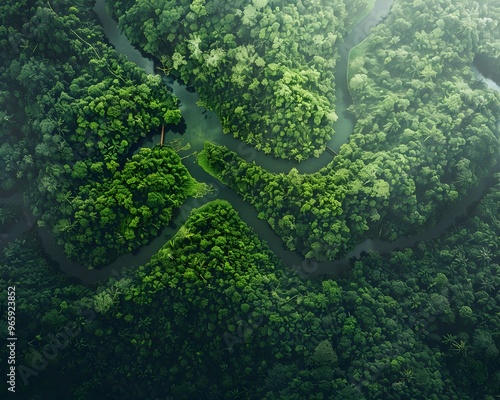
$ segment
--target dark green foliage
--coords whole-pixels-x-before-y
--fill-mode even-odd
[[[245,225],[227,202],[216,201],[196,210],[148,264],[108,280],[95,290],[71,283],[54,270],[32,235],[8,244],[0,257],[1,285],[18,287],[17,321],[20,365],[33,368],[33,356],[48,357],[47,347],[58,347],[57,353],[24,384],[18,377],[19,398],[40,399],[309,399],[441,399],[446,400],[493,399],[500,391],[500,257],[500,184],[495,185],[471,215],[439,239],[387,255],[371,252],[354,261],[346,276],[303,281],[294,271],[287,270],[262,241]],[[358,124],[352,139],[330,166],[315,174],[271,174],[210,143],[198,160],[210,172],[245,196],[284,238],[287,245],[312,258],[335,258],[368,232],[389,238],[419,229],[486,173],[498,149],[492,122],[499,113],[498,97],[477,82],[470,84],[469,62],[477,55],[494,54],[497,33],[485,15],[499,16],[495,2],[475,6],[469,1],[405,1],[396,1],[393,14],[374,34],[351,82]],[[106,47],[83,3],[20,1],[0,5],[0,44],[6,56],[1,61],[0,121],[2,189],[26,185],[36,215],[53,228],[69,252],[95,265],[141,245],[169,221],[173,211],[196,188],[174,151],[164,148],[144,150],[127,160],[130,146],[150,129],[179,119],[170,95],[156,78],[148,78]],[[248,2],[182,1],[161,10],[151,3],[126,0],[115,5],[149,18],[136,31],[151,52],[179,44],[179,51],[194,51],[181,45],[204,35],[200,46],[231,40],[255,33]],[[297,10],[303,11],[307,26],[313,2],[252,1],[253,8],[285,20]],[[178,56],[172,59],[208,94],[211,86],[203,82],[203,64],[191,75]],[[199,55],[185,60],[190,69],[216,55],[209,46]],[[238,17],[242,21],[233,39],[213,26],[235,27]],[[16,220],[2,206],[0,224]],[[160,35],[156,32],[180,31],[181,39]],[[67,342],[55,341],[63,332],[72,332]],[[316,4],[315,15],[328,8]],[[134,26],[142,19],[121,22]],[[235,8],[245,11],[233,18]],[[5,305],[6,290],[0,298]],[[155,25],[157,19],[168,26]]]
[[[156,397],[230,399],[239,394],[251,399],[315,399],[320,398],[393,399],[410,398],[469,399],[494,395],[499,388],[498,371],[499,326],[498,297],[498,259],[494,250],[499,248],[498,220],[500,188],[497,184],[485,198],[466,224],[458,226],[441,239],[386,256],[371,253],[356,261],[351,274],[335,281],[326,277],[316,281],[301,281],[293,271],[286,271],[267,248],[241,221],[227,202],[215,201],[193,212],[187,222],[147,265],[110,281],[99,288],[90,303],[83,298],[79,304],[91,304],[92,319],[74,316],[74,320],[87,322],[61,358],[49,365],[60,365],[72,377],[71,390],[78,399],[90,399],[103,392],[123,398]],[[43,313],[42,322],[31,335],[45,337],[53,328],[67,321],[66,313],[56,312],[72,303],[68,300],[78,288],[71,289],[64,287]],[[22,247],[11,247],[6,257],[9,272],[23,267]],[[48,366],[43,381],[57,379],[56,369]],[[43,391],[38,377],[32,377],[31,386]],[[491,249],[494,255],[487,260],[485,249]],[[470,323],[471,317],[481,321],[479,326]],[[90,297],[83,290],[78,297]]]
[[[82,286],[70,285],[68,279],[57,270],[57,266],[51,264],[47,259],[40,246],[39,240],[33,233],[7,244],[0,255],[1,287],[16,286],[17,312],[16,324],[18,325],[18,333],[24,339],[33,339],[41,328],[48,331],[59,328],[58,324],[64,324],[67,320],[61,308],[69,307],[71,301],[76,300],[85,293],[88,293],[88,289]],[[6,289],[1,292],[2,305],[7,303],[7,293]],[[6,322],[6,317],[1,319]],[[60,305],[64,301],[66,305]]]
[[[47,257],[43,251],[38,237],[32,232],[22,238],[8,243],[0,255],[0,283],[3,289],[0,293],[1,304],[7,305],[7,288],[15,285],[15,297],[16,377],[16,397],[28,399],[60,399],[67,398],[66,387],[61,382],[71,383],[71,378],[63,374],[73,362],[68,359],[75,349],[75,342],[82,338],[81,333],[85,328],[85,322],[88,321],[84,299],[93,292],[90,288],[74,283],[67,279]],[[4,307],[1,317],[0,329],[3,337],[7,338],[7,307]],[[3,360],[7,360],[7,347],[3,345],[0,354]]]
[[[21,209],[18,205],[12,204],[0,204],[0,232],[7,232],[10,227],[21,218]]]
[[[398,299],[403,312],[396,314],[408,325],[413,326],[421,341],[442,354],[444,363],[449,370],[442,370],[443,378],[450,379],[464,398],[488,398],[500,389],[499,371],[500,321],[497,304],[500,285],[498,255],[500,226],[495,216],[500,212],[500,184],[497,184],[483,200],[467,223],[456,227],[441,239],[431,242],[420,243],[417,248],[401,252],[397,251],[385,257],[372,253],[357,262],[352,277],[360,279]]]

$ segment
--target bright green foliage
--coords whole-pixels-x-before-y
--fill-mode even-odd
[[[160,229],[171,221],[173,211],[181,205],[196,184],[180,161],[179,156],[172,149],[165,147],[156,147],[153,149],[143,148],[127,162],[122,169],[115,172],[111,178],[107,178],[100,182],[92,182],[79,188],[71,202],[72,212],[68,217],[60,220],[54,227],[54,231],[69,257],[77,259],[81,263],[93,266],[107,264],[119,255],[136,249],[157,235]]]
[[[192,2],[167,0],[158,3],[142,0],[133,3],[115,2],[112,8],[128,38],[162,61],[167,70],[196,88],[202,101],[219,115],[224,131],[235,135],[258,148],[277,157],[301,160],[322,152],[333,133],[332,122],[338,118],[334,111],[334,71],[337,54],[335,45],[344,34],[347,15],[343,2],[311,1],[292,2],[243,0],[230,2],[214,0]],[[351,5],[353,13],[362,7],[362,2]]]
[[[353,134],[330,164],[316,174],[300,175],[292,170],[289,175],[271,174],[225,150],[208,145],[201,157],[208,172],[221,179],[252,203],[290,249],[296,249],[307,258],[333,260],[367,237],[391,240],[417,232],[436,221],[441,213],[487,175],[489,170],[495,163],[500,150],[496,125],[500,114],[500,93],[488,89],[474,76],[470,67],[480,48],[485,48],[489,40],[499,40],[491,30],[475,29],[465,36],[466,25],[478,26],[489,22],[488,12],[498,13],[497,8],[479,7],[471,14],[466,1],[454,2],[439,0],[432,10],[425,7],[424,2],[402,1],[395,4],[391,13],[363,45],[364,57],[357,56],[355,74],[351,79],[352,110],[358,119]],[[293,225],[285,221],[292,214],[296,221]],[[402,16],[419,15],[409,22]]]
[[[159,132],[161,126],[180,122],[180,112],[172,95],[159,76],[150,76],[118,54],[107,43],[87,0],[77,7],[66,0],[43,1],[31,0],[23,2],[8,1],[0,6],[1,30],[8,38],[0,42],[4,56],[0,61],[0,136],[2,140],[0,146],[1,190],[23,189],[39,225],[51,228],[68,254],[92,266],[111,260],[113,256],[133,250],[147,241],[170,219],[172,210],[183,202],[192,180],[171,151],[155,151],[153,157],[144,155],[117,173],[140,138],[154,131]],[[141,189],[136,189],[138,176],[153,178]],[[134,171],[126,168],[137,168],[144,173],[133,178]],[[166,213],[161,213],[159,208],[165,208]],[[159,164],[145,166],[146,162]],[[154,167],[160,171],[155,176]]]
[[[234,188],[257,208],[262,219],[266,219],[274,230],[284,238],[291,238],[286,242],[288,248],[299,251],[307,258],[321,259],[326,258],[333,259],[346,252],[349,245],[349,228],[346,224],[346,215],[342,206],[346,189],[341,186],[344,178],[340,176],[337,182],[329,180],[328,190],[324,190],[325,178],[318,173],[305,175],[300,175],[294,168],[287,174],[275,174],[269,173],[252,163],[248,163],[226,149],[207,142],[203,151],[200,155],[202,166],[226,184]]]
[[[64,112],[70,111],[68,102],[72,103],[73,114],[65,115],[66,120],[78,122],[73,133],[69,138],[70,142],[75,142],[74,146],[83,152],[90,147],[89,143],[97,142],[96,150],[103,154],[105,160],[113,159],[120,155],[127,154],[134,142],[140,137],[163,124],[177,124],[180,120],[180,110],[172,110],[175,106],[173,101],[158,101],[158,97],[166,94],[165,86],[159,76],[145,76],[142,83],[128,81],[124,83],[110,77],[95,84],[87,86],[89,81],[85,81],[85,88],[88,95],[77,99],[67,98],[56,105]],[[95,66],[94,72],[106,66],[106,62],[102,62]],[[79,78],[77,83],[83,83]],[[81,88],[72,88],[76,91]]]

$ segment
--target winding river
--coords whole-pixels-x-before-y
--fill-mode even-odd
[[[197,106],[198,94],[187,91],[185,86],[168,78],[164,78],[166,84],[170,86],[180,101],[181,113],[186,122],[186,130],[181,138],[191,145],[191,149],[179,153],[192,176],[199,181],[209,183],[215,188],[214,192],[202,198],[192,198],[187,200],[180,209],[170,226],[164,229],[161,234],[148,245],[141,248],[137,253],[123,255],[111,264],[99,270],[90,270],[67,259],[62,248],[57,246],[47,230],[41,230],[40,235],[47,253],[56,261],[67,275],[76,277],[86,284],[93,284],[103,280],[112,275],[123,276],[122,270],[126,267],[134,268],[147,262],[177,231],[187,219],[191,210],[217,198],[230,202],[239,215],[287,266],[294,268],[302,276],[317,276],[321,274],[337,274],[347,269],[351,258],[357,257],[364,251],[376,250],[383,253],[412,246],[419,241],[436,238],[455,222],[457,217],[467,214],[468,207],[480,200],[491,184],[492,178],[486,179],[479,185],[471,190],[448,214],[443,216],[438,225],[429,228],[418,234],[391,242],[369,239],[355,247],[348,255],[341,260],[330,262],[320,262],[304,260],[296,253],[285,249],[281,239],[264,220],[260,220],[254,207],[244,201],[231,189],[225,186],[204,171],[196,162],[194,154],[201,151],[206,140],[223,145],[236,152],[247,161],[252,161],[272,172],[288,172],[293,166],[303,173],[309,173],[317,171],[331,161],[332,156],[325,152],[318,158],[311,158],[299,164],[292,161],[276,159],[243,143],[229,135],[222,134],[222,127],[215,113]],[[336,112],[339,117],[334,127],[336,133],[328,145],[337,152],[341,145],[347,142],[355,124],[355,119],[345,111],[351,102],[347,85],[347,73],[349,50],[368,36],[371,28],[380,22],[390,10],[393,0],[376,0],[374,8],[351,32],[340,46],[340,56],[335,74],[336,86]],[[154,73],[154,62],[141,55],[120,32],[115,21],[106,12],[103,0],[98,0],[94,8],[98,15],[106,35],[117,50],[148,73]],[[159,135],[151,139],[151,143],[159,143]],[[31,225],[34,221],[27,217]]]

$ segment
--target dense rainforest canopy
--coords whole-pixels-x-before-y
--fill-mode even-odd
[[[303,279],[296,272],[284,268],[271,252],[241,221],[227,202],[213,202],[193,212],[186,224],[144,267],[119,274],[95,290],[65,281],[45,259],[34,237],[10,243],[3,253],[2,280],[19,286],[19,309],[25,353],[22,359],[23,377],[29,385],[21,388],[32,399],[45,399],[47,393],[71,393],[71,399],[89,399],[100,393],[126,398],[232,399],[236,397],[262,399],[401,399],[405,398],[454,399],[493,398],[500,386],[499,365],[499,236],[500,188],[497,184],[465,223],[459,225],[438,240],[422,243],[415,248],[382,256],[377,252],[366,254],[354,263],[352,271],[342,278]],[[65,345],[59,343],[58,356],[49,361],[45,355],[55,334],[68,326],[78,333]],[[69,388],[54,383],[70,378]],[[29,320],[29,315],[37,315],[36,321]]]
[[[300,1],[296,2],[259,0],[251,1],[163,1],[159,3],[141,0],[111,2],[110,6],[130,40],[161,60],[166,71],[194,86],[204,104],[218,113],[225,133],[232,134],[257,148],[281,158],[293,158],[300,161],[324,151],[327,142],[333,134],[332,122],[338,118],[334,111],[335,93],[334,70],[338,54],[338,44],[355,16],[367,6],[364,1]]]
[[[141,138],[164,125],[179,123],[181,117],[176,101],[158,76],[148,75],[115,51],[107,44],[91,10],[91,2],[72,7],[67,1],[32,1],[28,2],[8,2],[0,7],[3,55],[0,63],[3,122],[1,129],[0,162],[3,172],[0,183],[2,191],[10,191],[22,188],[39,226],[47,226],[65,249],[67,255],[85,265],[93,266],[106,264],[120,254],[134,250],[156,235],[161,227],[169,223],[172,213],[188,196],[197,193],[195,183],[173,150],[144,150],[129,160],[131,151]]]
[[[498,7],[477,7],[471,13],[469,2],[437,2],[432,9],[425,6],[428,2],[398,1],[385,21],[375,29],[350,61],[350,88],[353,99],[352,110],[357,118],[356,127],[348,142],[328,166],[314,174],[302,175],[293,170],[288,174],[272,174],[226,150],[207,143],[202,165],[211,165],[210,171],[247,198],[283,239],[289,249],[298,249],[306,258],[330,260],[342,255],[367,236],[393,240],[399,236],[414,233],[435,222],[438,216],[488,174],[488,170],[498,160],[499,148],[497,123],[500,112],[500,95],[475,78],[471,67],[474,60],[491,42],[500,43],[498,30],[482,28],[499,22],[486,17],[498,11]],[[422,16],[411,23],[406,16],[416,14]],[[473,31],[466,31],[465,24]]]
[[[107,44],[89,0],[9,0],[0,5],[0,284],[0,303],[7,304],[7,286],[16,286],[17,377],[16,396],[31,400],[64,399],[374,399],[494,400],[500,394],[500,175],[492,173],[498,159],[500,94],[486,87],[472,67],[499,82],[500,5],[498,1],[396,0],[386,18],[350,53],[347,77],[356,124],[348,142],[325,168],[307,175],[295,169],[276,175],[224,148],[207,142],[197,161],[205,170],[247,200],[280,236],[284,246],[301,254],[308,263],[289,269],[239,216],[237,208],[219,199],[198,207],[152,257],[140,267],[117,270],[96,285],[85,285],[64,275],[41,241],[41,235],[51,234],[68,258],[95,269],[147,244],[170,224],[187,198],[207,195],[209,188],[192,177],[178,147],[145,147],[142,139],[182,121],[178,101],[158,75],[148,75]],[[334,132],[336,89],[334,74],[343,38],[373,6],[373,2],[293,0],[154,0],[109,1],[109,8],[130,40],[154,58],[160,70],[191,85],[200,95],[200,104],[217,112],[223,130],[272,156],[300,161],[323,152]],[[395,239],[428,228],[479,182],[489,179],[487,194],[439,238],[386,254],[363,252],[342,275],[312,277],[320,260],[338,259],[365,238]],[[37,223],[30,230],[9,241],[9,232],[31,217]],[[0,320],[0,331],[7,338],[7,311]],[[23,204],[11,201],[22,192]],[[0,353],[5,361],[8,350],[4,345]]]

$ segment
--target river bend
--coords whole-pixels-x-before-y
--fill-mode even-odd
[[[47,229],[41,229],[40,233],[46,252],[56,261],[67,275],[76,277],[86,284],[92,284],[103,280],[112,275],[120,277],[125,266],[129,271],[147,262],[177,231],[187,219],[191,210],[217,198],[229,201],[239,215],[287,266],[294,268],[302,276],[338,273],[347,269],[351,258],[360,256],[361,252],[373,250],[384,253],[412,246],[419,241],[436,238],[454,223],[459,216],[466,215],[468,206],[480,200],[492,183],[493,178],[486,179],[462,198],[449,214],[444,216],[436,226],[431,227],[420,233],[391,242],[369,239],[357,246],[341,260],[326,262],[304,260],[296,253],[285,249],[282,240],[271,228],[267,222],[258,218],[255,208],[241,199],[233,190],[225,186],[204,171],[196,162],[194,154],[202,150],[206,140],[223,145],[236,152],[247,161],[252,161],[272,172],[287,172],[294,167],[301,173],[309,173],[316,172],[331,161],[331,156],[326,151],[318,158],[311,158],[299,164],[292,161],[276,159],[228,135],[223,134],[220,122],[216,114],[197,105],[198,95],[187,90],[185,86],[168,78],[163,78],[180,100],[180,109],[187,126],[182,139],[191,144],[191,149],[184,154],[183,162],[195,179],[212,185],[216,190],[203,198],[190,198],[182,206],[171,224],[156,238],[148,245],[143,247],[135,254],[130,253],[120,257],[111,264],[97,270],[90,270],[67,259],[62,248],[56,245]],[[354,117],[346,111],[351,102],[347,84],[348,59],[350,50],[368,36],[371,28],[383,20],[389,11],[394,0],[376,0],[374,8],[346,37],[339,48],[340,56],[335,73],[336,91],[336,112],[339,117],[334,126],[335,134],[328,146],[338,151],[341,145],[347,142],[355,124]],[[119,30],[115,21],[110,17],[105,8],[105,0],[97,0],[94,10],[98,15],[106,35],[115,48],[130,60],[150,74],[154,73],[154,61],[142,56]],[[33,227],[33,219],[25,216],[26,229]],[[159,142],[159,137],[149,138],[151,145]],[[490,88],[496,88],[490,82],[486,82]],[[25,215],[31,214],[26,209]]]

